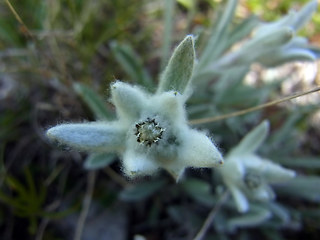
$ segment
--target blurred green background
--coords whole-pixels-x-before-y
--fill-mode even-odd
[[[190,171],[185,182],[177,184],[165,173],[146,179],[129,180],[122,176],[120,164],[116,161],[97,172],[83,169],[84,154],[50,144],[44,135],[46,129],[61,122],[90,121],[104,117],[98,116],[101,111],[112,118],[114,111],[109,99],[109,83],[116,79],[136,83],[141,79],[149,78],[156,82],[163,65],[161,57],[187,34],[210,27],[223,0],[180,0],[176,2],[152,0],[12,0],[0,2],[0,239],[6,240],[13,239],[73,239],[75,232],[83,230],[82,239],[131,239],[140,233],[147,239],[191,239],[204,221],[209,210],[217,200],[214,187],[210,184],[213,173],[209,170]],[[288,202],[293,213],[293,223],[287,228],[265,226],[252,229],[242,228],[236,233],[226,233],[212,230],[206,239],[317,239],[320,228],[319,191],[312,201],[284,199],[283,204]],[[282,151],[292,152],[293,150],[309,154],[312,165],[299,171],[319,175],[319,163],[313,161],[319,157],[319,125],[310,128],[309,118],[316,108],[308,106],[291,111],[274,107],[262,113],[264,117],[273,119],[273,144],[279,144],[294,134],[294,139],[305,138],[296,150],[294,144]],[[251,1],[240,1],[234,21],[238,22],[252,14],[256,14],[265,21],[272,21],[287,13],[290,7],[299,9],[306,1],[255,0]],[[320,46],[320,15],[319,10],[300,34],[308,37],[313,44]],[[79,216],[83,202],[94,181],[95,185],[90,210],[84,229],[80,229]],[[245,132],[233,132],[220,129],[219,136],[227,136],[225,142],[218,140],[224,149],[237,142]],[[169,8],[174,11],[172,23],[173,34],[169,40],[165,37],[165,16]],[[319,178],[313,180],[312,186],[319,186]],[[230,121],[243,121],[247,123],[245,117]],[[169,41],[170,48],[165,48],[165,41]],[[290,166],[290,159],[281,160]],[[16,16],[9,5],[17,12]],[[280,93],[276,90],[272,96]],[[315,189],[310,186],[310,193]]]

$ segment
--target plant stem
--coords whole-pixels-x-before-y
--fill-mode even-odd
[[[222,120],[225,119],[242,115],[265,108],[281,103],[287,101],[306,95],[316,92],[320,91],[320,87],[317,87],[313,89],[308,91],[299,93],[280,99],[268,102],[264,104],[258,105],[257,106],[238,111],[233,112],[231,113],[218,116],[208,117],[207,118],[195,119],[188,122],[191,124],[200,124],[209,123]]]
[[[94,189],[95,182],[96,176],[96,171],[91,171],[88,173],[87,180],[88,181],[87,186],[86,193],[84,198],[83,201],[82,212],[81,210],[80,216],[78,220],[74,238],[74,240],[81,240],[81,238],[85,222],[86,219],[88,214],[91,202]]]
[[[212,224],[212,222],[217,213],[220,209],[223,204],[227,199],[229,195],[229,191],[225,191],[220,198],[215,206],[210,212],[203,225],[200,230],[194,238],[193,240],[202,240],[208,230]]]
[[[12,12],[16,19],[20,24],[23,28],[23,33],[27,35],[28,37],[32,37],[32,34],[31,33],[23,21],[15,10],[13,6],[12,5],[9,0],[5,0],[5,1],[9,8],[11,12]]]

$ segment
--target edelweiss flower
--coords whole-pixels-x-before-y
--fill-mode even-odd
[[[254,153],[254,152],[264,140],[267,135],[269,123],[265,121],[257,127],[251,132],[240,142],[238,146],[233,149],[227,157],[223,168],[219,169],[224,182],[231,192],[236,203],[237,207],[240,212],[245,212],[249,210],[249,203],[246,197],[256,200],[265,201],[275,199],[275,194],[271,187],[267,184],[272,183],[276,183],[288,180],[295,176],[295,172],[291,170],[286,169],[279,165],[268,160],[262,158]]]
[[[185,93],[192,75],[194,58],[193,37],[189,35],[177,48],[170,61],[168,66],[161,79],[157,93],[152,95],[137,87],[118,81],[111,85],[111,96],[117,112],[118,120],[114,122],[100,122],[69,124],[62,124],[47,130],[48,137],[80,150],[91,152],[116,152],[121,156],[124,172],[129,176],[154,174],[160,167],[165,169],[177,178],[181,175],[186,167],[213,167],[223,163],[222,156],[210,139],[204,133],[191,129],[188,125],[185,113],[184,105],[187,98]]]

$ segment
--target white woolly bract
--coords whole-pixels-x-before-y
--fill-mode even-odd
[[[128,176],[129,176],[150,175],[155,173],[155,172],[159,170],[160,166],[155,162],[156,161],[149,156],[148,156],[141,154],[137,154],[136,152],[128,150],[123,155],[123,161],[122,159],[124,173]]]
[[[93,151],[106,152],[115,152],[120,150],[124,148],[125,134],[125,130],[115,122],[111,123],[106,123],[94,122],[92,123],[84,123],[64,124],[58,125],[52,128],[47,131],[47,136],[52,140],[58,141],[60,143],[68,145],[75,148],[79,150]]]
[[[275,183],[287,181],[295,176],[295,172],[291,170],[284,168],[278,164],[272,162],[272,161],[264,159],[254,154],[247,154],[235,156],[233,153],[232,156],[228,157],[225,161],[224,167],[218,170],[222,177],[224,182],[231,192],[236,203],[237,207],[240,212],[244,212],[248,211],[249,207],[247,198],[263,201],[273,200],[275,198],[275,194],[271,187],[267,184],[271,183]],[[256,188],[251,188],[245,184],[245,175],[248,173],[253,173],[259,177],[261,181],[260,185]]]
[[[116,108],[117,113],[119,118],[124,121],[132,121],[136,119],[140,116],[142,110],[149,98],[146,93],[139,88],[131,86],[122,82],[118,81],[113,83],[111,87],[112,100]]]
[[[262,158],[257,155],[252,154],[252,155],[243,156],[241,160],[245,167],[245,168],[249,169],[247,168],[253,169],[265,178],[267,182],[272,183],[280,182],[289,180],[295,177],[295,173],[293,170],[287,169],[278,164],[275,163],[269,160],[265,159]]]
[[[221,154],[213,143],[205,134],[200,132],[196,130],[186,128],[181,132],[181,136],[184,140],[179,147],[178,152],[178,159],[182,162],[187,166],[192,167],[200,167],[209,168],[216,167],[223,164],[223,159]]]

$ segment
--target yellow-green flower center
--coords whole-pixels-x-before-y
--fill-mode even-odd
[[[137,138],[137,142],[145,144],[146,146],[150,146],[154,143],[156,143],[162,138],[162,134],[166,130],[160,126],[156,121],[155,119],[148,118],[144,121],[140,122],[136,124],[136,130],[135,134]]]
[[[250,172],[248,172],[244,177],[244,181],[247,187],[251,189],[255,189],[259,187],[261,184],[261,178],[258,174]]]

